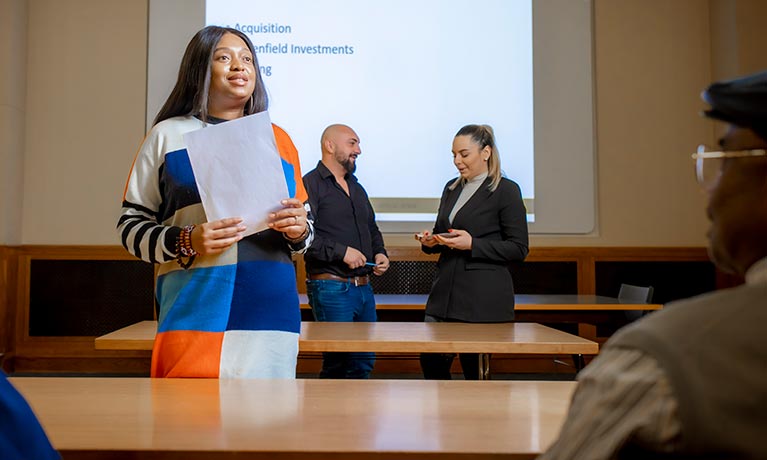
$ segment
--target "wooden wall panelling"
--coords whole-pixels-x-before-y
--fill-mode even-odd
[[[587,248],[536,247],[532,247],[524,263],[533,262],[542,262],[546,261],[557,262],[573,262],[577,264],[576,273],[577,279],[576,283],[577,291],[571,293],[586,294],[593,294],[593,261],[588,252],[586,252]]]
[[[306,272],[304,262],[303,255],[299,254],[293,256],[293,261],[296,272],[297,287],[299,293],[306,293],[306,286],[304,281],[306,278]]]
[[[587,253],[593,254],[595,260],[606,261],[709,261],[707,249],[700,247],[597,247],[595,248],[587,248]]]
[[[9,328],[7,324],[10,309],[8,306],[9,291],[7,287],[8,267],[8,261],[7,250],[5,246],[0,246],[0,353],[4,353],[8,349],[7,338],[7,332]]]
[[[663,303],[717,289],[715,266],[710,262],[706,248],[624,248],[594,248],[594,279],[596,287],[596,295],[617,296],[621,283],[647,286],[652,285],[655,289],[654,301]]]
[[[0,272],[0,287],[5,287],[5,293],[0,300],[5,299],[4,310],[5,323],[0,325],[0,333],[4,334],[2,345],[13,358],[13,365],[17,371],[50,371],[128,373],[147,373],[149,356],[135,352],[95,351],[92,336],[36,336],[30,333],[30,307],[32,290],[38,287],[33,285],[31,275],[36,261],[44,263],[37,265],[54,266],[45,261],[137,261],[120,246],[22,246],[18,247],[0,247],[0,259],[4,272]],[[643,248],[533,247],[526,261],[531,264],[539,263],[540,267],[528,272],[526,276],[537,276],[553,267],[554,276],[576,276],[578,281],[568,280],[573,289],[582,294],[592,294],[597,292],[599,271],[596,267],[606,262],[624,262],[630,265],[636,262],[708,262],[705,248]],[[391,261],[435,262],[439,256],[424,254],[418,246],[388,248]],[[382,360],[380,369],[385,372],[401,369],[405,372],[417,371],[415,360]],[[500,370],[539,368],[532,360],[525,361],[500,359]],[[296,256],[295,262],[299,292],[305,292],[305,269],[302,256]],[[308,358],[302,368],[313,371],[319,360]],[[567,264],[567,270],[557,270]],[[154,285],[153,278],[146,283]]]
[[[0,368],[2,368],[2,363],[5,353],[9,352],[11,343],[8,335],[11,328],[9,323],[11,311],[9,300],[10,293],[8,287],[8,276],[9,270],[8,266],[9,262],[8,249],[4,246],[0,246]]]
[[[2,369],[8,370],[12,365],[15,353],[15,342],[14,338],[15,324],[15,319],[18,314],[16,285],[17,273],[17,266],[16,247],[0,247],[0,260],[2,260],[3,274],[0,274],[0,351],[4,355],[0,358]]]
[[[31,284],[32,265],[35,260],[44,261],[50,260],[73,261],[137,261],[120,246],[20,246],[16,252],[15,308],[16,312],[14,324],[15,350],[12,368],[17,371],[38,371],[107,372],[114,371],[116,363],[122,361],[120,368],[129,373],[139,369],[141,374],[146,364],[146,358],[134,352],[95,351],[93,336],[30,336],[30,294],[34,288]]]
[[[640,262],[644,261],[663,262],[708,262],[708,256],[705,248],[694,247],[690,248],[668,247],[602,247],[598,248],[588,247],[532,247],[526,261],[518,266],[527,268],[526,264],[533,264],[537,262],[560,263],[576,263],[576,289],[570,293],[586,294],[590,295],[597,294],[597,278],[596,267],[599,262]],[[393,247],[388,250],[391,261],[425,261],[436,262],[438,255],[429,255],[422,252],[419,247]],[[305,293],[305,269],[302,256],[297,256],[295,260],[297,269],[297,280],[299,292]],[[717,277],[717,287],[726,287],[743,282],[735,278],[730,278],[718,272]],[[533,293],[522,290],[517,290],[521,293]]]

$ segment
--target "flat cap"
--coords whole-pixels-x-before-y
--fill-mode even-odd
[[[701,95],[702,99],[710,105],[711,109],[704,112],[707,117],[724,121],[741,127],[750,128],[763,139],[767,140],[767,70],[758,73],[726,81],[716,82],[710,85]]]

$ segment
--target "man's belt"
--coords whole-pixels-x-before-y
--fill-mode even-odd
[[[338,276],[333,274],[325,273],[318,274],[307,274],[309,280],[331,280],[350,283],[356,286],[360,286],[369,284],[370,279],[368,275],[351,277],[346,277]]]

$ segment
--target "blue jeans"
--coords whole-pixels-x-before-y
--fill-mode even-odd
[[[352,283],[332,280],[307,280],[307,295],[314,317],[316,321],[341,322],[376,322],[376,306],[371,284],[356,286]],[[320,378],[355,378],[364,379],[368,377],[373,368],[375,360],[375,353],[349,353],[333,352],[323,354],[323,362]]]

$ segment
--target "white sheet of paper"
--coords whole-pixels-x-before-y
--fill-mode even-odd
[[[268,112],[262,112],[216,125],[209,125],[202,129],[186,133],[184,139],[204,210],[209,221],[230,217],[242,217],[247,228],[245,236],[267,229],[267,217],[269,213],[281,208],[280,201],[289,197],[281,159],[278,152]]]

